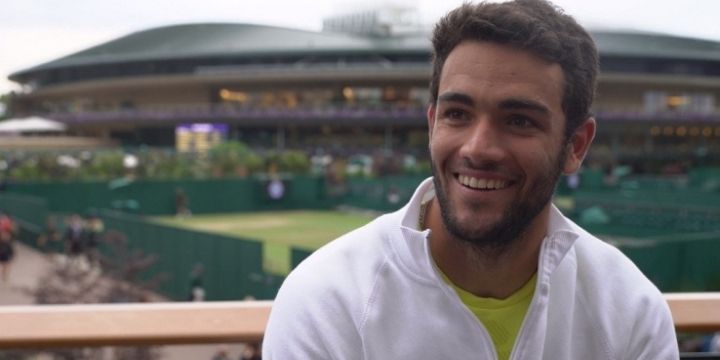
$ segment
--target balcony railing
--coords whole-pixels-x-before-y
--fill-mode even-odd
[[[308,125],[317,124],[386,124],[388,120],[392,120],[393,124],[422,125],[425,121],[425,107],[420,105],[394,105],[386,103],[374,105],[332,105],[316,107],[259,107],[199,104],[186,106],[177,105],[108,111],[93,111],[53,113],[43,115],[68,124],[84,124],[118,122],[151,122],[156,123],[199,122],[240,122],[246,126],[265,126],[291,123]]]
[[[145,345],[154,344],[188,344],[246,342],[256,342],[262,339],[272,304],[269,300],[248,302],[167,303],[137,304],[69,305],[25,306],[0,306],[0,323],[2,327],[0,334],[0,348],[43,348],[63,346]],[[677,332],[703,332],[720,331],[720,293],[674,293],[665,295],[673,315]]]
[[[92,111],[51,112],[43,115],[56,120],[71,124],[105,123],[112,122],[144,122],[151,121],[155,123],[172,122],[193,122],[216,121],[239,122],[249,126],[287,124],[290,120],[297,124],[331,123],[336,124],[340,121],[347,121],[352,124],[363,123],[376,124],[384,124],[391,119],[393,124],[420,125],[425,124],[426,108],[425,103],[396,104],[388,102],[373,104],[349,104],[331,103],[326,105],[289,107],[279,106],[264,107],[243,105],[244,106],[201,104],[161,104],[131,109],[124,109]],[[691,122],[720,123],[720,112],[649,112],[639,109],[617,109],[613,110],[598,110],[596,115],[600,121],[621,122],[631,121],[646,122]]]

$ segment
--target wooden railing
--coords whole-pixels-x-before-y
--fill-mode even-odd
[[[186,344],[248,342],[256,342],[262,339],[272,303],[268,301],[245,302],[163,303],[21,306],[0,306],[0,348],[45,348],[67,346],[140,345],[159,344]]]
[[[144,345],[151,344],[189,344],[243,342],[261,341],[272,304],[269,300],[247,302],[166,303],[136,304],[68,305],[26,306],[0,306],[0,348],[43,348],[63,346]],[[671,309],[677,331],[688,332],[720,331],[720,293],[676,293],[664,295]]]

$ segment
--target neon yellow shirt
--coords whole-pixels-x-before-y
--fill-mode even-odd
[[[498,354],[498,359],[503,360],[509,359],[516,339],[525,316],[530,305],[536,284],[536,274],[531,278],[522,288],[507,298],[502,300],[491,298],[478,297],[456,286],[446,276],[440,272],[447,283],[452,286],[461,300],[475,315],[488,331]]]

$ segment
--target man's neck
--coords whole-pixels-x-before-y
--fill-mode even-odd
[[[430,240],[430,248],[433,259],[441,271],[457,286],[477,296],[503,299],[513,294],[527,282],[537,270],[539,253],[541,244],[547,232],[547,226],[549,218],[549,206],[537,216],[522,235],[507,247],[500,250],[478,248],[461,240],[455,238],[448,232],[443,224],[437,199],[433,199],[429,206],[426,218],[426,226],[431,229]]]

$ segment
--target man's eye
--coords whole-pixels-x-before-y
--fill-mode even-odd
[[[468,117],[467,113],[463,110],[459,109],[449,109],[443,112],[443,117],[449,120],[458,121],[462,121],[467,119]]]
[[[518,115],[514,115],[509,118],[508,123],[509,125],[520,128],[528,128],[535,127],[535,125],[534,121],[530,118],[526,116]]]

